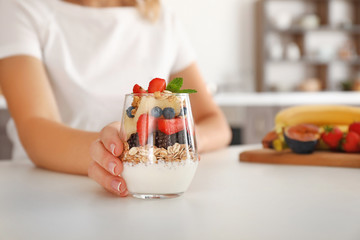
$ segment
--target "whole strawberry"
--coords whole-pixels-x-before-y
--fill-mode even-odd
[[[324,128],[324,132],[322,133],[321,138],[324,142],[324,143],[330,147],[330,149],[335,150],[339,147],[341,139],[342,139],[343,135],[343,134],[339,128],[337,127],[329,126],[325,126]]]
[[[349,127],[349,132],[354,132],[360,135],[360,122],[356,122],[352,123]]]
[[[360,135],[355,132],[348,132],[343,142],[342,147],[345,152],[354,153],[360,152]]]

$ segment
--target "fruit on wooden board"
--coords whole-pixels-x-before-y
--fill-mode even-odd
[[[294,153],[310,153],[316,150],[323,150],[327,151],[332,150],[356,153],[360,153],[360,108],[356,107],[336,105],[309,105],[307,106],[299,106],[288,108],[279,112],[275,119],[275,128],[265,136],[262,142],[264,148],[272,148],[278,151],[281,151],[287,148],[291,148]]]

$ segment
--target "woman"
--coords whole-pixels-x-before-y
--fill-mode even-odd
[[[0,37],[0,81],[13,121],[9,122],[8,131],[14,143],[14,158],[29,157],[36,166],[55,171],[76,174],[87,174],[109,191],[120,196],[127,196],[126,184],[120,176],[122,164],[118,157],[124,148],[119,136],[120,123],[115,121],[121,118],[124,95],[130,92],[135,83],[144,86],[154,77],[169,79],[184,77],[184,88],[198,89],[198,93],[191,96],[192,105],[196,127],[199,151],[204,152],[223,147],[229,143],[231,136],[229,128],[223,115],[207,91],[203,80],[200,74],[191,48],[178,22],[169,9],[159,4],[157,0],[136,1],[132,0],[34,0],[30,1],[18,0],[0,0],[0,29],[2,33]],[[22,145],[26,152],[22,151]]]

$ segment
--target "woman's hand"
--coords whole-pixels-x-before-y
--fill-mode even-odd
[[[123,150],[123,144],[119,136],[120,122],[115,122],[106,126],[101,130],[100,134],[100,138],[95,141],[91,144],[90,150],[90,154],[93,160],[90,164],[88,170],[88,176],[93,179],[110,192],[122,197],[127,196],[128,193],[125,181],[120,175],[123,169],[123,165],[119,158]]]

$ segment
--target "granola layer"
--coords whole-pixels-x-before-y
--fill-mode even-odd
[[[176,143],[172,146],[169,146],[167,149],[163,148],[159,148],[155,146],[149,145],[142,146],[129,148],[129,146],[125,141],[124,145],[124,149],[123,153],[119,158],[124,162],[129,162],[133,164],[144,163],[158,163],[159,161],[164,162],[178,162],[188,160],[197,161],[196,155],[193,149],[189,145]]]

